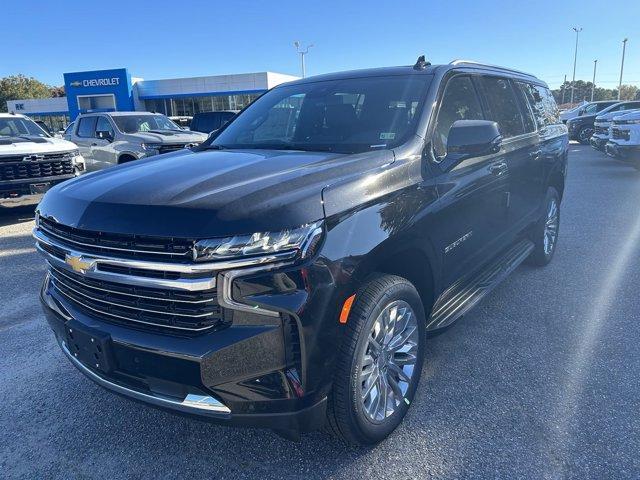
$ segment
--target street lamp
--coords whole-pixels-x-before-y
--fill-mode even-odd
[[[297,53],[300,54],[301,60],[301,68],[302,76],[304,79],[305,75],[305,56],[314,45],[312,44],[308,45],[306,48],[302,47],[299,41],[294,41],[294,45],[296,48]]]
[[[595,83],[596,73],[597,64],[598,60],[596,59],[595,58],[594,63],[593,79],[592,83],[591,102],[593,102],[594,98]]]
[[[582,27],[573,27],[573,29],[576,33],[576,37],[574,57],[573,75],[571,91],[570,103],[573,104],[575,87],[575,79],[577,59],[578,41],[579,34],[582,30]]]
[[[618,100],[622,99],[621,98],[621,90],[623,74],[624,62],[625,56],[626,44],[628,40],[626,37],[623,41],[622,61],[621,64],[620,76],[618,92]]]

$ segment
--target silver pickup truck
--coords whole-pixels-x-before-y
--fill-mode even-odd
[[[183,130],[164,115],[145,112],[103,112],[78,115],[73,128],[64,137],[77,145],[87,164],[87,170],[92,171],[154,155],[172,152],[200,144],[207,138],[206,134]]]

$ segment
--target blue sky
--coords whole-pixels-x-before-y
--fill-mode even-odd
[[[543,0],[536,2],[494,0],[434,1],[287,1],[198,1],[88,0],[32,1],[7,1],[2,7],[2,37],[10,40],[1,53],[0,76],[22,73],[59,86],[64,72],[124,67],[134,76],[150,79],[263,71],[299,74],[299,61],[292,44],[294,40],[315,44],[308,57],[307,75],[350,69],[413,63],[418,54],[423,53],[434,63],[443,63],[455,58],[466,58],[518,68],[535,74],[556,88],[565,75],[571,79],[575,36],[571,26],[582,25],[576,79],[591,80],[594,59],[598,59],[597,85],[612,88],[618,85],[622,39],[628,37],[624,82],[640,85],[640,0],[629,0],[621,4],[590,0]]]

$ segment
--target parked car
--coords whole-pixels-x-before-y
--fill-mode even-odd
[[[610,138],[605,147],[606,153],[612,157],[625,160],[640,170],[640,110],[634,110],[625,114],[615,117],[611,129],[612,133]]]
[[[209,134],[219,129],[235,117],[238,111],[216,111],[214,112],[203,112],[195,114],[190,125],[190,130]]]
[[[609,112],[597,116],[594,122],[594,133],[590,139],[591,146],[596,149],[604,152],[606,143],[608,142],[612,134],[611,128],[613,119],[621,115],[621,111],[615,111]],[[630,110],[622,110],[622,112],[631,112],[636,110],[632,109]]]
[[[589,102],[584,101],[574,107],[560,112],[559,117],[562,122],[566,124],[567,121],[580,115],[580,112],[584,112],[584,108]]]
[[[326,424],[335,435],[354,445],[380,442],[398,426],[413,401],[425,360],[427,335],[442,330],[468,311],[525,259],[540,267],[550,262],[556,249],[567,165],[568,139],[551,92],[539,78],[514,70],[465,61],[433,66],[421,57],[415,65],[331,74],[298,80],[273,88],[247,107],[219,134],[197,147],[99,172],[50,191],[39,205],[34,237],[49,266],[41,294],[45,314],[64,353],[79,370],[103,387],[145,402],[225,424],[269,427],[290,439]]]
[[[600,109],[598,114],[597,107],[592,107],[588,105],[583,113],[579,116],[572,119],[567,122],[567,126],[569,131],[569,139],[578,141],[582,144],[589,144],[591,136],[595,133],[595,120],[596,116],[608,113],[620,112],[626,110],[640,107],[640,101],[630,101],[620,102],[608,102],[609,105],[604,108]],[[597,102],[603,106],[607,102]]]
[[[53,137],[27,116],[16,114],[0,113],[0,207],[8,207],[37,204],[47,190],[54,185],[79,175],[85,171],[85,163],[76,146],[69,142]]]
[[[49,136],[53,137],[54,136],[48,125],[44,121],[40,120],[34,120],[35,123],[46,132]]]
[[[186,130],[189,130],[189,127],[193,118],[192,116],[170,116],[169,119],[175,123],[180,127]]]
[[[77,145],[86,161],[88,170],[93,171],[155,155],[173,152],[198,145],[208,137],[198,132],[191,132],[183,130],[164,115],[145,112],[110,112],[106,113],[92,113],[78,115],[74,127],[65,137]]]

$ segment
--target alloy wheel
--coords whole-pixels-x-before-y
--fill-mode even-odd
[[[549,202],[545,221],[544,236],[544,251],[547,256],[552,253],[556,242],[559,226],[559,214],[557,200],[553,197]]]
[[[594,133],[594,129],[590,128],[583,128],[579,133],[579,139],[581,142],[585,142],[589,141],[589,140]]]
[[[416,314],[407,302],[400,300],[389,303],[378,316],[373,324],[366,343],[363,348],[360,357],[360,394],[364,413],[373,423],[380,423],[393,414],[403,402],[408,402],[406,396],[414,376],[414,368],[417,361],[419,336]]]

